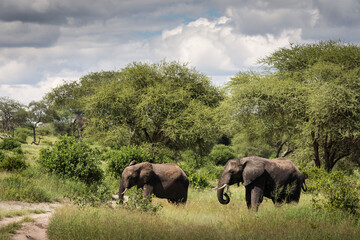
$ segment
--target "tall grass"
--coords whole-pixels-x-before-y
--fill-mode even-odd
[[[90,207],[80,208],[69,205],[57,210],[50,223],[48,234],[50,239],[356,239],[360,234],[360,222],[353,217],[340,212],[334,212],[314,211],[311,204],[311,196],[303,195],[299,204],[293,205],[274,206],[271,201],[264,201],[257,213],[247,211],[244,198],[243,187],[233,190],[231,202],[227,205],[222,205],[217,202],[216,192],[210,191],[199,192],[191,189],[189,193],[189,200],[185,206],[174,206],[161,199],[154,199],[155,204],[161,203],[164,207],[155,214],[126,210],[120,207],[114,209],[107,207],[94,208]]]
[[[46,202],[61,201],[67,198],[74,198],[88,194],[88,188],[84,183],[66,179],[62,179],[55,175],[46,173],[39,167],[34,165],[19,173],[0,172],[0,200],[9,200],[35,202]]]

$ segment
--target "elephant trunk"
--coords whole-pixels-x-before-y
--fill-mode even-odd
[[[228,204],[230,202],[230,198],[227,193],[224,193],[224,188],[220,189],[217,189],[217,193],[218,201],[222,204]],[[223,196],[225,196],[225,199],[223,199]]]
[[[122,200],[120,201],[121,203],[124,197],[124,194],[127,188],[126,189],[123,183],[123,181],[121,181],[119,191],[119,200]]]
[[[227,185],[229,185],[230,176],[227,174],[224,175],[223,174],[219,181],[217,189],[217,195],[218,201],[222,204],[228,204],[230,201],[230,196],[229,198],[228,194],[224,193],[224,190]],[[225,199],[222,197],[225,196]]]

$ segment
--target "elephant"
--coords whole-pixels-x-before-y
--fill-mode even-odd
[[[137,164],[133,160],[124,170],[122,173],[119,191],[119,199],[123,200],[126,190],[136,185],[139,188],[144,188],[144,196],[149,196],[153,194],[159,198],[166,198],[171,203],[179,204],[180,203],[185,204],[187,200],[187,197],[189,182],[188,178],[183,170],[179,166],[174,163],[155,164],[148,162],[144,162]]]
[[[246,201],[248,209],[251,209],[257,211],[260,204],[263,200],[263,196],[272,199],[273,204],[287,202],[299,202],[301,190],[306,191],[305,177],[293,163],[292,161],[284,158],[279,158],[271,160],[255,156],[248,157],[235,159],[230,159],[225,166],[218,183],[217,188],[216,186],[218,201],[222,204],[228,204],[230,201],[230,197],[224,191],[225,187],[241,182],[245,187],[246,193]]]

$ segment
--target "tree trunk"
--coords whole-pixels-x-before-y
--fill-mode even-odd
[[[280,155],[280,153],[283,147],[286,142],[279,142],[276,144],[277,148],[276,158],[278,158]]]
[[[318,140],[319,139],[315,138],[315,132],[312,131],[311,134],[313,142],[314,155],[314,159],[316,167],[320,168],[321,166],[320,158],[319,153],[319,145]]]
[[[36,126],[35,125],[31,128],[33,128],[33,132],[34,142],[36,142]]]

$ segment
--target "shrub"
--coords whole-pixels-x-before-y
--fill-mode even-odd
[[[97,154],[92,150],[88,144],[78,141],[73,137],[63,136],[58,139],[60,140],[55,142],[54,146],[49,148],[44,148],[40,150],[40,155],[38,161],[40,165],[46,168],[50,172],[57,174],[62,177],[66,177],[82,181],[88,184],[99,182],[103,179],[103,172],[99,166],[99,162],[97,159]]]
[[[155,163],[167,163],[174,162],[175,154],[175,152],[166,146],[160,143],[155,144],[153,143],[144,143],[146,144],[142,144],[141,147],[145,153],[146,153],[149,155],[149,159],[150,159]]]
[[[188,177],[190,185],[195,189],[199,190],[204,189],[204,188],[209,186],[209,183],[207,181],[205,176],[194,173],[189,176]]]
[[[322,194],[312,198],[313,206],[318,209],[333,210],[338,209],[352,214],[356,214],[360,208],[360,201],[358,187],[355,181],[353,181],[341,171],[332,171],[331,173],[327,173],[324,169],[318,169],[312,168],[309,170],[307,170],[305,175],[308,175],[311,181],[308,187],[309,191],[320,194]]]
[[[196,169],[200,168],[203,164],[203,158],[199,155],[193,151],[191,150],[186,150],[182,155],[183,161],[190,167],[194,169]]]
[[[190,166],[185,162],[181,162],[177,164],[179,165],[179,167],[184,171],[187,176],[191,176],[190,175],[195,173],[196,171],[196,169],[195,169]]]
[[[19,133],[15,136],[19,139],[20,143],[24,143],[22,144],[28,143],[26,141],[28,136],[27,135],[26,133],[22,132]]]
[[[55,130],[53,126],[49,124],[44,124],[46,125],[41,125],[37,130],[37,134],[41,135],[42,136],[46,136],[51,135],[55,133]]]
[[[148,161],[150,161],[150,156],[141,149],[140,147],[136,146],[126,146],[118,150],[109,151],[101,156],[102,160],[104,160],[108,162],[107,167],[107,173],[108,173],[118,179],[121,178],[121,175],[124,169],[128,166],[130,162],[134,160],[138,163]]]
[[[74,201],[75,204],[81,207],[88,206],[97,207],[106,202],[110,200],[111,200],[111,196],[109,188],[105,185],[104,184],[100,184],[95,186],[95,189],[88,189],[88,190],[87,194],[82,195],[75,198]]]
[[[18,127],[20,128],[16,128],[15,131],[15,136],[17,136],[21,133],[23,133],[27,135],[28,136],[33,136],[33,130],[29,128],[24,128]]]
[[[228,160],[236,157],[234,150],[229,146],[228,146],[220,144],[219,145],[215,145],[212,150],[208,156],[208,158],[209,160],[217,165],[225,165]]]
[[[121,204],[120,206],[126,209],[131,211],[136,210],[142,212],[146,212],[155,213],[163,208],[161,204],[153,204],[151,203],[153,198],[154,198],[154,194],[148,197],[144,197],[144,190],[140,188],[134,190],[130,191],[129,194],[129,200]]]
[[[20,141],[16,138],[8,137],[10,138],[4,138],[3,141],[0,142],[0,149],[5,150],[13,150],[13,149],[21,147],[21,145]]]
[[[222,166],[217,166],[213,163],[211,162],[207,162],[204,166],[197,171],[200,174],[206,175],[207,177],[207,179],[215,180],[218,181],[220,177],[224,167]]]
[[[2,169],[8,171],[21,170],[26,168],[27,166],[26,161],[25,163],[24,155],[20,154],[5,154],[1,152],[0,153],[0,169]]]

